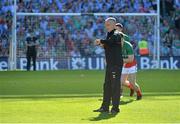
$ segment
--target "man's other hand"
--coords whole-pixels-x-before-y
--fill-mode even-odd
[[[101,43],[100,39],[96,39],[95,41],[95,45],[100,45]]]

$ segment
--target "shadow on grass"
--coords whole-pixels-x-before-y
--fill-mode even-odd
[[[93,117],[88,119],[90,121],[99,121],[109,119],[114,117],[118,114],[104,113],[100,113],[97,117]],[[120,102],[120,105],[125,105],[130,103],[134,101],[133,99],[128,99],[130,100],[124,101],[124,100]],[[103,99],[98,99],[101,100]]]
[[[122,100],[120,101],[120,105],[125,105],[133,102],[135,100],[132,99],[130,99],[126,101]]]
[[[109,119],[114,117],[118,114],[105,113],[101,113],[96,117],[89,118],[89,121],[99,121]]]
[[[133,102],[134,100],[135,99],[131,99],[127,100],[122,100],[120,101],[120,105],[125,105]],[[100,101],[102,101],[102,99],[97,99]]]

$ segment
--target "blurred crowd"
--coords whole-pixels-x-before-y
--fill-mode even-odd
[[[156,8],[156,0],[44,0],[46,1],[38,0],[20,0],[18,4],[18,11],[21,12],[62,12],[66,12],[87,13],[106,12],[119,12],[123,13],[128,12],[154,12]]]
[[[9,49],[10,43],[12,40],[12,16],[13,10],[12,1],[1,0],[3,1],[1,2],[0,3],[0,56],[8,56],[9,52]]]
[[[161,0],[160,6],[161,10],[160,24],[161,24],[160,28],[161,36],[161,55],[168,56],[180,56],[180,0]]]
[[[106,32],[104,28],[104,21],[107,16],[89,16],[83,15],[85,16],[17,16],[17,34],[18,56],[25,56],[25,41],[28,34],[38,37],[39,41],[38,53],[38,57],[59,57],[72,56],[76,57],[83,56],[102,56],[104,51],[99,47],[95,47],[93,43],[95,38],[105,38]],[[156,13],[156,0],[42,0],[21,0],[17,0],[18,4],[17,11],[20,12],[75,12],[79,13],[110,12],[119,12],[123,13],[125,12],[152,13]],[[161,24],[160,28],[161,36],[161,52],[160,50],[162,56],[180,56],[180,0],[161,0],[161,15],[160,20]],[[138,55],[138,42],[145,39],[148,43],[148,47],[150,51],[151,56],[155,51],[154,47],[157,42],[156,32],[155,17],[145,16],[137,17],[139,16],[116,16],[117,21],[124,25],[124,32],[128,34],[131,42],[134,46],[135,54]],[[0,56],[8,56],[9,45],[12,40],[12,25],[13,5],[12,0],[1,0],[0,5]]]
[[[37,36],[39,40],[40,45],[38,52],[40,57],[47,56],[45,57],[51,56],[55,57],[70,56],[102,56],[103,52],[104,52],[102,48],[94,45],[95,38],[105,38],[106,32],[104,28],[104,24],[105,16],[71,16],[57,17],[51,16],[37,17],[27,16],[23,16],[18,18],[17,39],[19,44],[17,48],[22,48],[26,45],[24,43],[26,36],[29,32],[33,32],[32,36],[33,35]],[[139,40],[146,39],[149,41],[149,46],[153,47],[153,44],[155,40],[154,34],[154,30],[155,26],[153,25],[155,20],[151,17],[144,17],[144,16],[140,18],[135,16],[131,17],[118,17],[117,20],[127,26],[126,31],[130,37],[132,43],[134,44],[136,52],[138,52],[137,44]],[[19,51],[23,52],[24,49],[20,49]]]

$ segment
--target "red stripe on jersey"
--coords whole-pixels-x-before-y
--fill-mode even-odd
[[[133,62],[124,64],[124,66],[125,68],[129,68],[136,65],[137,63],[135,59],[134,58]]]

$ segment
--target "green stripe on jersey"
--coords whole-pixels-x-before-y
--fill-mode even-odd
[[[123,37],[124,40],[130,42],[130,39],[128,35],[124,34]]]
[[[123,58],[127,58],[129,54],[130,55],[133,55],[134,54],[133,49],[133,48],[132,44],[127,41],[124,41],[123,44],[122,50],[122,54]]]

